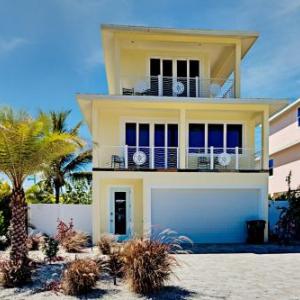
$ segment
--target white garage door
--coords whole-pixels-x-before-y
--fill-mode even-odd
[[[155,235],[159,231],[168,228],[177,232],[178,234],[187,236],[195,242],[200,243],[234,243],[246,241],[246,228],[245,221],[259,218],[259,190],[253,189],[244,189],[242,190],[234,189],[152,189],[151,212],[152,230]]]

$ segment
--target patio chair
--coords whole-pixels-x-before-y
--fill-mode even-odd
[[[112,155],[111,158],[111,168],[116,168],[118,165],[118,168],[123,168],[121,167],[125,168],[125,162],[124,158],[119,156],[120,155]]]
[[[134,89],[133,88],[131,89],[126,88],[122,88],[122,94],[125,95],[134,95]]]
[[[205,156],[201,156],[199,157],[198,158],[197,165],[198,169],[209,169],[210,167],[210,165],[209,158]]]

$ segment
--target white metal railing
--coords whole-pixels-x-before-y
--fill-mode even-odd
[[[179,166],[179,157],[180,149],[177,147],[159,147],[137,146],[130,146],[124,145],[122,146],[101,146],[96,150],[97,155],[94,159],[94,167],[106,169],[178,169],[203,170],[262,170],[262,161],[260,157],[260,152],[256,152],[254,148],[217,148],[216,147],[202,148],[192,147],[186,148],[185,167]]]
[[[186,97],[224,98],[233,98],[234,96],[233,79],[215,78],[204,79],[197,77],[174,77],[158,75],[158,76],[139,77],[127,76],[121,78],[121,95],[128,95],[151,96],[163,96]]]
[[[187,151],[186,161],[188,169],[227,170],[262,170],[261,159],[256,159],[260,156],[260,152],[256,152],[254,148],[241,148],[237,147],[233,148],[225,148],[211,147],[205,148],[189,147]]]
[[[122,146],[101,146],[97,153],[98,155],[96,165],[101,168],[126,169],[175,169],[179,168],[179,151],[178,147],[159,147],[137,146],[129,146],[126,145]]]

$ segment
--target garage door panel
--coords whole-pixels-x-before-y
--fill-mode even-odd
[[[244,242],[246,238],[246,230],[245,221],[252,219],[257,219],[259,215],[259,191],[255,189],[245,189],[241,190],[233,189],[222,189],[218,190],[202,189],[152,189],[151,212],[151,216],[154,233],[167,228],[174,230],[179,234],[188,236],[195,242],[209,243]]]

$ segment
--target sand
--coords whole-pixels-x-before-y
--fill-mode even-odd
[[[126,283],[119,281],[117,286],[114,286],[109,278],[103,277],[99,281],[95,290],[90,294],[81,298],[86,299],[108,299],[112,300],[141,299],[201,299],[205,300],[218,299],[238,299],[293,300],[300,299],[300,253],[294,253],[274,254],[230,253],[228,254],[193,254],[177,255],[180,266],[175,269],[175,275],[161,292],[147,297],[138,296],[130,292]],[[59,293],[38,291],[48,280],[58,279],[63,268],[63,263],[56,263],[51,265],[45,265],[38,270],[31,285],[18,289],[8,289],[0,288],[0,299],[4,300],[13,299],[41,299],[45,297],[49,299],[77,299],[73,297],[69,297]],[[89,249],[85,254],[76,255],[80,256],[94,257],[98,255],[98,251]],[[38,251],[31,251],[30,256],[41,260],[44,256]],[[60,253],[68,260],[73,259],[75,255]],[[8,254],[1,252],[1,257]]]

